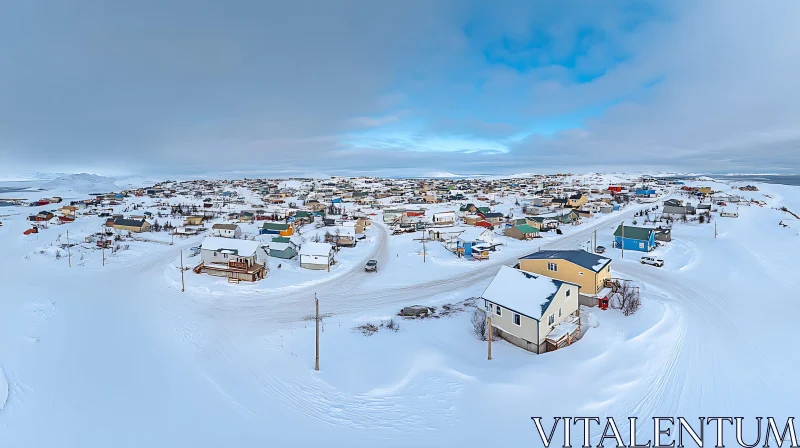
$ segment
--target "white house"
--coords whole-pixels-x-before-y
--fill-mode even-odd
[[[428,229],[428,234],[429,238],[435,240],[444,242],[453,241],[462,233],[468,228],[462,227],[449,226],[447,227],[439,227]]]
[[[453,225],[456,220],[456,213],[452,211],[445,211],[447,212],[434,213],[432,216],[433,220],[432,221],[434,225],[441,226],[446,226]]]
[[[200,246],[201,252],[201,263],[195,268],[195,272],[224,277],[238,281],[255,281],[263,278],[267,275],[264,263],[267,257],[267,249],[261,242],[212,236],[205,238]]]
[[[481,296],[484,300],[486,312],[492,314],[492,326],[501,330],[503,339],[524,349],[538,353],[544,353],[571,344],[580,331],[579,304],[579,285],[562,281],[503,266]]]
[[[298,253],[300,257],[300,266],[307,269],[321,270],[328,269],[334,262],[334,255],[333,246],[328,243],[307,242],[302,245]]]
[[[241,229],[238,225],[234,224],[214,224],[212,227],[212,235],[214,236],[228,238],[240,238],[242,233]]]

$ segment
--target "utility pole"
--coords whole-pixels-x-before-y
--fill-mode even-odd
[[[425,230],[423,227],[422,232],[422,238],[418,239],[414,239],[421,241],[423,245],[423,261],[425,264],[426,260],[426,241]]]
[[[716,240],[717,236],[717,224],[715,219],[714,226],[714,237]]]
[[[593,250],[593,253],[596,253],[597,247],[597,231],[595,228],[594,235]]]
[[[488,327],[488,360],[492,360],[492,335],[493,337],[492,320],[491,309],[487,311]]]
[[[66,234],[67,241],[68,259],[68,266],[71,267],[71,256],[68,231],[67,229]]]
[[[316,340],[315,363],[315,371],[319,371],[319,325],[320,321],[319,314],[319,302],[315,292],[315,312],[316,334]]]
[[[181,248],[180,255],[180,264],[181,274],[182,290],[180,291],[184,292],[185,291],[184,274],[184,270],[182,258],[182,250]]]
[[[622,252],[621,254],[621,258],[624,258],[624,220],[621,225],[621,248]]]
[[[105,246],[105,239],[102,239],[102,261],[104,267],[105,258],[104,254]]]
[[[426,242],[425,229],[422,230],[423,236],[422,240],[423,244],[423,261],[425,264],[426,260]]]

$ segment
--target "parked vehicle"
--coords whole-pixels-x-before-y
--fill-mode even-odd
[[[366,263],[365,267],[365,271],[368,272],[377,272],[377,260],[370,260]]]
[[[597,246],[595,250],[596,253],[601,254],[605,252],[606,248],[603,246]]]
[[[643,264],[647,264],[652,265],[658,267],[663,267],[664,263],[665,262],[661,259],[654,258],[654,257],[645,256],[641,258],[641,263]]]

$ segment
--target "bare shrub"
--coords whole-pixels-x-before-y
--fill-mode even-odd
[[[475,309],[473,313],[471,318],[472,332],[478,339],[482,341],[486,341],[488,337],[488,324],[486,315],[484,311],[479,309]]]
[[[399,331],[399,324],[393,319],[388,320],[390,321],[385,321],[381,323],[381,327],[384,327],[389,330],[395,332]]]
[[[638,287],[632,285],[631,281],[623,281],[615,289],[612,293],[610,299],[610,304],[613,308],[620,309],[626,317],[635,314],[641,306],[640,292]]]
[[[365,336],[370,336],[378,332],[379,328],[375,325],[370,323],[368,323],[354,328],[359,331]]]
[[[622,309],[623,315],[628,316],[635,314],[641,306],[641,301],[640,296],[637,289],[636,294],[631,296],[625,303],[625,305]]]

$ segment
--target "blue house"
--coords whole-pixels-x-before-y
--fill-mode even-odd
[[[631,226],[625,226],[619,225],[614,233],[615,239],[614,247],[637,251],[648,252],[656,248],[655,237],[656,233],[655,229]],[[622,236],[624,232],[624,239]]]
[[[637,189],[635,193],[636,196],[640,196],[649,197],[656,194],[655,190],[651,189]]]

